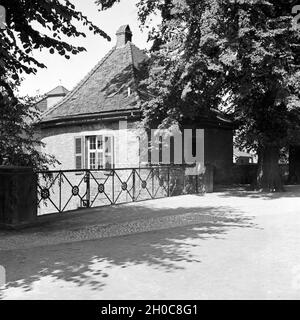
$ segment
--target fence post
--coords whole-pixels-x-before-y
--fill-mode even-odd
[[[115,204],[115,171],[113,168],[112,173],[112,203]]]
[[[152,198],[154,198],[154,173],[153,168],[151,168],[152,182]]]
[[[134,178],[136,178],[135,174],[135,170],[134,168],[132,172],[133,178],[133,202],[135,202],[135,198],[136,188],[136,179]]]
[[[86,207],[89,208],[91,204],[90,203],[90,173],[88,170],[86,173]]]
[[[168,174],[167,178],[168,184],[168,197],[170,197],[170,168],[168,165]]]
[[[214,167],[212,165],[208,164],[206,164],[205,167],[204,182],[205,188],[205,192],[208,193],[213,193],[214,189]]]
[[[62,208],[62,172],[59,172],[59,211],[61,214]]]
[[[182,169],[183,177],[183,190],[182,194],[185,194],[186,190],[185,191],[186,185],[186,170],[185,166],[182,167],[183,171]]]
[[[199,192],[199,177],[198,172],[195,176],[196,180],[196,194],[200,193]]]

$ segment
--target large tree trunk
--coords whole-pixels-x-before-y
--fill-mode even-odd
[[[290,146],[289,155],[289,183],[296,184],[300,182],[300,146]]]
[[[258,166],[257,179],[256,183],[259,190],[267,192],[280,192],[284,191],[283,183],[282,178],[280,173],[279,160],[280,155],[279,148],[275,146],[265,146],[258,151]]]

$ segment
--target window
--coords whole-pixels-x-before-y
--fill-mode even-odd
[[[96,169],[96,136],[94,136],[89,138],[89,168],[92,169]]]
[[[114,140],[113,136],[99,135],[101,136],[91,136],[87,138],[88,152],[88,168],[93,170],[98,169],[109,169],[113,168],[114,162],[113,152],[114,148]]]
[[[96,137],[94,136],[92,137],[90,137],[90,150],[96,150]]]

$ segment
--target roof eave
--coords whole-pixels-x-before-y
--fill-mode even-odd
[[[39,125],[42,129],[49,128],[74,125],[92,123],[96,123],[100,121],[110,121],[129,120],[133,121],[134,120],[140,120],[141,116],[141,109],[126,109],[128,110],[104,112],[89,114],[74,116],[56,118],[47,120],[43,120],[39,122]]]

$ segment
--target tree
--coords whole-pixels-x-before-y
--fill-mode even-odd
[[[257,1],[253,4],[240,1],[237,5],[225,8],[230,11],[231,19],[236,18],[238,27],[234,35],[236,50],[229,42],[231,50],[236,56],[233,68],[229,69],[227,84],[231,91],[234,105],[234,112],[240,124],[238,135],[239,145],[257,150],[259,163],[257,178],[257,186],[261,189],[269,191],[279,191],[283,189],[278,163],[281,151],[288,146],[295,139],[295,135],[300,126],[300,80],[299,57],[299,31],[293,22],[292,9],[292,1]]]
[[[32,108],[32,99],[21,99],[16,96],[16,89],[21,84],[23,74],[35,74],[38,68],[47,68],[44,64],[33,58],[32,51],[46,49],[52,54],[57,53],[69,59],[71,54],[78,54],[86,49],[68,44],[64,39],[74,37],[85,37],[85,33],[77,28],[75,22],[79,22],[91,31],[109,40],[109,36],[90,21],[81,12],[77,11],[71,1],[67,0],[0,0],[0,5],[6,10],[6,28],[0,30],[0,126],[1,135],[0,140],[1,164],[5,159],[11,164],[24,165],[45,166],[48,160],[52,164],[53,158],[35,151],[34,147],[39,142],[34,137],[30,124],[34,121],[27,121],[37,114]]]
[[[144,106],[145,122],[165,124],[187,118],[192,118],[210,108],[220,108],[233,115],[239,127],[236,142],[240,147],[255,150],[259,158],[259,163],[256,182],[257,188],[267,191],[283,191],[278,162],[282,151],[294,140],[300,129],[300,108],[299,29],[292,15],[292,8],[296,1],[278,0],[228,0],[163,0],[159,1],[139,0],[141,23],[145,24],[148,17],[154,12],[160,11],[162,16],[162,24],[150,33],[150,37],[154,42],[152,60],[149,70],[149,77],[145,84],[151,96]],[[109,0],[97,0],[105,10],[110,7],[117,1]]]
[[[53,156],[44,154],[42,154],[39,150],[43,144],[39,141],[36,129],[32,124],[39,118],[39,113],[33,106],[35,100],[28,98],[18,99],[2,93],[0,97],[0,164],[11,164],[19,166],[29,166],[41,170],[46,170],[48,165],[54,165],[58,163]]]

